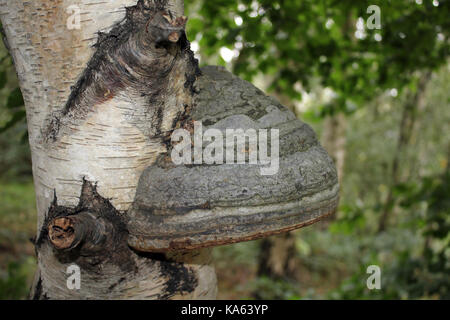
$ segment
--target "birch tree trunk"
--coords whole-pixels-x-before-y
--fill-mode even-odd
[[[195,80],[196,71],[189,45],[181,33],[161,34],[162,39],[149,35],[148,28],[159,29],[170,21],[170,29],[183,25],[183,1],[171,0],[122,0],[110,1],[87,0],[0,0],[0,13],[9,48],[14,60],[26,106],[38,212],[38,235],[36,241],[38,268],[31,297],[37,299],[185,299],[216,298],[216,280],[209,250],[168,255],[138,253],[127,247],[124,225],[127,211],[133,201],[138,180],[143,170],[154,162],[158,155],[166,151],[165,139],[191,104],[190,84]],[[81,270],[81,289],[70,290],[67,285],[67,268],[75,263]],[[163,19],[147,19],[158,11],[171,12]]]

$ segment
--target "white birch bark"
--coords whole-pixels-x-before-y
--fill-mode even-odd
[[[79,203],[83,179],[96,183],[98,193],[121,212],[126,212],[133,200],[138,180],[143,170],[154,162],[157,156],[166,150],[164,144],[159,140],[150,138],[146,132],[152,130],[148,114],[139,107],[146,103],[124,91],[110,97],[106,92],[104,102],[90,106],[90,111],[82,121],[72,121],[62,130],[56,142],[45,142],[44,133],[50,119],[64,108],[74,86],[94,53],[99,31],[108,32],[112,26],[124,19],[127,7],[136,5],[137,0],[102,1],[98,0],[0,0],[0,15],[17,71],[26,107],[38,212],[38,234],[43,227],[46,216],[56,194],[58,205],[73,208]],[[117,265],[106,265],[103,278],[82,271],[81,290],[71,291],[66,286],[66,267],[71,264],[59,261],[50,245],[38,249],[39,272],[36,279],[35,298],[92,298],[129,299],[154,298],[214,298],[216,293],[216,282],[214,270],[210,265],[210,251],[176,255],[173,259],[184,263],[176,264],[134,253],[128,258],[133,260],[134,272],[124,271]],[[176,114],[181,111],[180,100],[176,94],[166,100],[161,126],[162,130],[170,130]],[[68,23],[76,12],[68,9],[77,6],[80,10],[80,29],[68,29]],[[183,1],[173,0],[167,5],[177,17],[183,14]],[[186,268],[193,277],[184,280],[181,268]],[[174,281],[179,285],[174,288],[169,288]],[[189,280],[194,288],[189,288]]]

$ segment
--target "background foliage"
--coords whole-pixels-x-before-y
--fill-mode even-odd
[[[333,0],[195,0],[188,3],[189,27],[188,34],[201,64],[221,64],[275,96],[294,111],[300,119],[313,125],[325,145],[334,144],[325,135],[331,120],[344,115],[345,122],[338,121],[345,143],[339,151],[346,153],[341,178],[341,204],[336,218],[295,232],[294,276],[278,277],[257,276],[261,246],[258,241],[217,248],[215,252],[221,298],[310,299],[450,299],[450,67],[449,60],[450,2],[446,0],[373,0],[369,1]],[[0,55],[0,298],[24,298],[34,267],[34,251],[27,238],[34,236],[35,215],[33,191],[23,103],[11,61],[3,46]],[[382,290],[368,290],[366,284],[368,265],[379,265],[382,271]],[[371,14],[366,11],[371,4],[381,7],[381,29],[368,30],[366,23]]]

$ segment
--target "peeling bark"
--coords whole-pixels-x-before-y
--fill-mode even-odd
[[[127,247],[126,213],[133,201],[138,180],[144,169],[153,163],[160,154],[166,152],[165,140],[192,104],[193,84],[198,74],[198,68],[185,34],[182,1],[152,0],[125,0],[105,2],[57,0],[28,1],[0,0],[0,14],[17,71],[26,106],[38,211],[38,238],[36,242],[38,257],[38,270],[31,296],[36,299],[137,299],[214,298],[216,293],[216,282],[214,270],[210,265],[210,251],[200,251],[159,256],[144,255]],[[81,290],[69,290],[66,285],[66,270],[72,263],[81,267]],[[67,29],[68,7],[75,4],[81,9],[81,29]]]

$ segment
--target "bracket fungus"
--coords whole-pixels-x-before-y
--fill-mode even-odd
[[[36,16],[34,2],[8,1],[2,20],[10,38],[20,50],[14,50],[15,61],[32,81],[22,81],[30,124],[34,168],[39,216],[39,233],[35,242],[39,265],[32,296],[36,298],[83,299],[214,297],[216,291],[214,270],[210,265],[210,250],[188,251],[194,249],[255,239],[306,226],[334,212],[338,203],[338,180],[333,162],[318,142],[312,128],[296,119],[292,112],[247,82],[218,67],[199,68],[185,32],[187,19],[183,16],[181,7],[168,0],[138,0],[124,10],[123,20],[101,11],[91,22],[93,28],[83,28],[65,38],[66,26],[60,21],[49,23],[48,14]],[[65,286],[67,266],[74,263],[83,269],[83,286],[74,292]],[[10,23],[20,17],[41,29],[43,35],[28,39],[31,29],[16,30]],[[179,129],[183,138],[194,133],[194,152],[189,152],[191,138],[181,141],[174,139]],[[57,17],[63,8],[57,5],[38,9]],[[124,3],[110,2],[107,11],[119,14]],[[101,30],[92,49],[86,50],[94,30]],[[238,135],[236,145],[234,136],[228,137],[229,129]],[[69,45],[77,54],[67,55]],[[74,68],[67,73],[66,66],[73,64]],[[183,155],[174,161],[181,149]]]
[[[215,159],[223,160],[208,164],[203,161],[189,161],[176,165],[171,157],[176,144],[172,141],[167,153],[160,156],[157,162],[146,169],[140,178],[134,203],[128,213],[129,245],[138,251],[161,252],[176,250],[188,250],[251,240],[293,230],[313,223],[335,212],[338,204],[339,185],[335,166],[327,153],[320,145],[313,130],[306,124],[297,119],[293,113],[274,99],[267,96],[251,84],[218,67],[205,67],[197,81],[193,107],[187,118],[180,126],[192,132],[193,122],[202,123],[201,135],[211,132],[215,133],[214,149],[211,153]],[[240,151],[234,145],[234,139],[224,138],[230,129],[240,130],[248,140],[245,144],[245,161],[230,163],[225,156]],[[278,150],[277,166],[272,174],[261,174],[270,162],[250,163],[252,152],[260,157],[263,142],[268,142],[272,157]],[[264,140],[261,135],[256,149],[251,150],[251,132],[267,132],[269,128],[278,134],[278,139]],[[207,153],[208,144],[193,147],[197,155]],[[220,146],[227,146],[227,151],[219,154]]]
[[[128,245],[137,251],[152,252],[181,251],[251,240],[292,230],[311,224],[333,213],[337,208],[339,187],[335,166],[325,150],[320,145],[313,130],[306,124],[297,119],[292,112],[248,82],[244,81],[220,67],[206,67],[200,70],[185,34],[186,16],[177,17],[165,8],[165,3],[140,0],[136,6],[127,8],[126,19],[107,34],[100,34],[94,55],[74,88],[64,109],[51,120],[46,131],[48,144],[59,144],[61,138],[70,134],[71,126],[85,122],[93,106],[112,99],[120,100],[126,91],[126,101],[133,101],[133,108],[125,118],[154,144],[161,143],[161,149],[148,151],[157,154],[140,176],[134,200],[120,217],[120,228],[106,218],[99,219],[79,203],[75,215],[70,216],[67,208],[59,210],[65,214],[54,215],[48,226],[50,240],[56,249],[68,251],[82,244],[88,248],[105,247],[115,229],[126,230]],[[109,197],[105,195],[98,201],[106,211],[121,211],[108,201]],[[115,184],[114,177],[110,181],[105,178],[100,183],[104,191]],[[184,130],[182,143],[173,138],[178,130]],[[194,133],[194,151],[190,153],[191,143],[190,133]],[[87,194],[100,197],[95,190]],[[143,150],[142,160],[149,159]],[[177,152],[183,155],[176,160]]]

